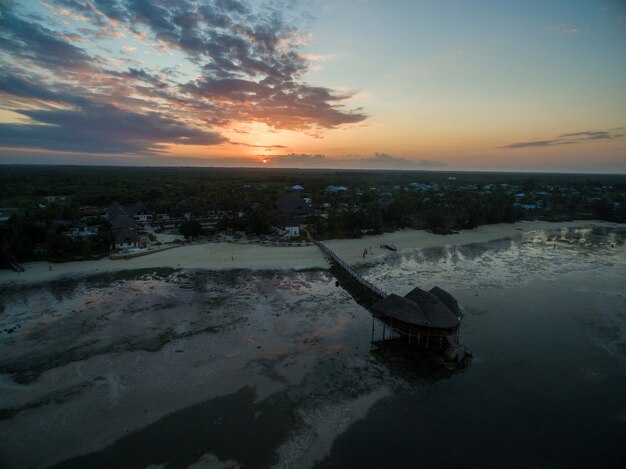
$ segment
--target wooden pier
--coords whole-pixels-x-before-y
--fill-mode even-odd
[[[322,251],[327,258],[338,267],[342,269],[352,280],[371,293],[374,298],[379,299],[387,298],[388,294],[365,279],[335,253],[323,243],[319,241],[313,241]]]
[[[390,295],[364,278],[322,242],[311,239],[320,249],[331,264],[331,271],[342,285],[353,297],[357,302],[369,310],[373,318],[379,321],[382,325],[383,342],[387,340],[398,340],[413,347],[441,354],[446,361],[460,362],[472,354],[460,343],[459,328],[462,314],[456,300],[446,292],[436,287],[429,292],[416,288],[404,297],[400,297],[394,294]],[[374,322],[372,328],[372,343],[374,343]]]

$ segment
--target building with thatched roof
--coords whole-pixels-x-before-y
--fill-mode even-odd
[[[462,313],[457,301],[448,292],[438,287],[433,287],[429,292],[416,287],[404,296],[391,294],[378,301],[371,306],[371,310],[379,319],[392,328],[410,343],[428,349],[449,352],[454,359],[459,350],[459,328],[462,317]]]
[[[111,225],[111,233],[113,248],[116,249],[132,247],[138,245],[140,241],[135,218],[128,213],[128,211],[117,202],[113,202],[106,210],[105,216]],[[145,208],[141,202],[131,208],[131,213],[135,213],[135,209],[141,210]]]
[[[114,221],[116,217],[122,214],[126,214],[125,210],[124,209],[119,202],[115,201],[105,210],[105,217],[107,221],[112,222]]]
[[[286,192],[275,200],[275,210],[283,217],[291,219],[303,217],[313,214],[312,208],[306,203],[304,199],[299,193],[291,192]]]
[[[125,228],[112,233],[113,237],[114,247],[119,249],[121,248],[136,247],[139,243],[139,236],[137,232],[133,229]]]
[[[306,203],[304,199],[299,193],[289,191],[276,199],[274,206],[277,220],[275,227],[276,232],[281,236],[288,238],[298,237],[300,234],[299,224],[298,220],[312,214],[313,211],[310,205]]]

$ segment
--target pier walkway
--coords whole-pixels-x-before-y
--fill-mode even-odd
[[[370,292],[375,297],[381,299],[385,298],[389,295],[381,289],[377,287],[370,282],[366,280],[329,248],[325,244],[320,241],[312,240],[321,250],[327,258],[339,268],[341,269],[350,277],[362,287]]]

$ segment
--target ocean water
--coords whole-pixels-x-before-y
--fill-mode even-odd
[[[360,266],[361,274],[387,291],[404,294],[417,285],[427,289],[436,284],[455,294],[465,312],[461,337],[475,355],[466,368],[453,372],[425,366],[420,358],[372,350],[372,319],[326,271],[237,271],[223,272],[172,270],[126,272],[73,279],[26,287],[0,287],[0,467],[357,467],[625,467],[626,456],[626,230],[581,228],[548,232],[538,231],[486,243],[395,253],[374,264]]]

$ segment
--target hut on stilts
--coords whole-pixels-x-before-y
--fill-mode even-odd
[[[460,342],[460,325],[463,315],[458,303],[454,297],[440,287],[434,287],[429,292],[416,287],[404,296],[386,293],[363,278],[350,266],[321,242],[313,240],[329,260],[338,279],[358,302],[370,310],[374,318],[383,323],[383,340],[385,340],[385,329],[389,330],[392,337],[412,347],[442,355],[445,360],[460,363],[472,354]],[[374,326],[372,332],[372,343],[374,340]]]
[[[464,360],[469,354],[465,346],[460,343],[460,325],[463,315],[457,301],[448,292],[436,286],[428,292],[417,287],[404,296],[391,294],[373,304],[370,308],[375,318],[381,321],[397,339],[411,346],[424,350],[442,353],[446,360],[460,362]]]

